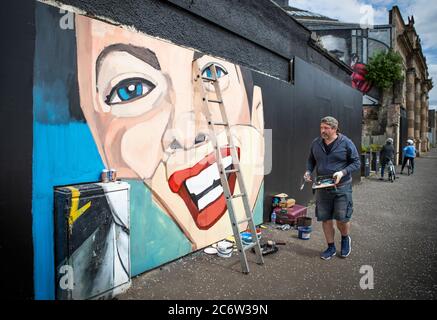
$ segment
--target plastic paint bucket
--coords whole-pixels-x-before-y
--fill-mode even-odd
[[[233,244],[227,241],[222,241],[217,243],[217,255],[224,258],[228,258],[232,256],[233,248]]]
[[[311,226],[308,226],[304,227],[298,227],[298,238],[304,240],[309,240],[312,231],[312,227]]]

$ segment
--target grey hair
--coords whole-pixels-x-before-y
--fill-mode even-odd
[[[338,128],[338,122],[335,118],[330,116],[327,116],[321,119],[321,123],[324,123],[328,125],[332,128]]]

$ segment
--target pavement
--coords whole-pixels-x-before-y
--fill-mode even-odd
[[[207,255],[201,250],[145,273],[133,279],[131,288],[117,299],[178,300],[246,300],[301,299],[305,300],[334,299],[384,300],[389,299],[437,299],[437,191],[436,184],[437,162],[437,150],[433,149],[416,160],[416,171],[412,176],[402,175],[393,183],[378,180],[376,176],[362,179],[353,189],[354,210],[351,229],[352,247],[351,255],[345,259],[339,257],[340,235],[336,231],[337,256],[328,261],[320,260],[320,254],[326,246],[321,225],[314,220],[314,206],[308,208],[308,215],[313,217],[313,230],[310,240],[299,240],[296,230],[280,230],[266,223],[267,229],[263,229],[262,238],[285,242],[276,253],[264,256],[265,263],[259,266],[255,262],[255,255],[249,252],[250,274],[242,274],[237,252],[230,258]]]

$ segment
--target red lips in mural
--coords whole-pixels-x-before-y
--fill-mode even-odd
[[[223,192],[223,188],[220,179],[215,152],[208,155],[192,167],[182,170],[174,172],[168,181],[170,188],[174,193],[178,193],[187,206],[198,228],[203,230],[207,230],[219,220],[227,210],[226,201]],[[230,152],[230,148],[222,148],[221,152],[224,168],[228,170],[233,168],[232,159]],[[235,173],[231,173],[227,175],[230,188],[232,194],[234,192],[236,177]],[[240,156],[240,149],[237,147],[238,157]]]

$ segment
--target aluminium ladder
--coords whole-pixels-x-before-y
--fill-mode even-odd
[[[256,232],[256,227],[254,223],[248,196],[243,179],[238,156],[236,148],[230,131],[230,127],[223,100],[216,68],[214,64],[209,65],[212,77],[203,77],[197,61],[193,62],[194,85],[202,97],[201,111],[205,117],[209,128],[209,137],[215,150],[215,153],[222,186],[227,205],[228,212],[231,220],[234,237],[236,242],[240,257],[240,261],[243,273],[249,273],[249,267],[246,255],[246,251],[254,247],[257,260],[257,264],[263,264],[264,262],[259,241]],[[239,229],[239,225],[248,221],[248,228],[251,233],[252,242],[244,246]],[[234,205],[232,201],[238,198],[242,200],[245,213],[245,218],[238,222],[235,215]],[[232,194],[227,177],[227,173],[235,173],[236,175],[240,191],[240,194]],[[229,171],[223,166],[221,149],[229,148],[232,159],[233,166]],[[216,127],[218,126],[224,127],[229,145],[223,146],[218,146]],[[219,106],[222,122],[214,122],[209,108],[207,103],[213,103]],[[216,95],[216,99],[209,99],[203,82],[212,83]]]

